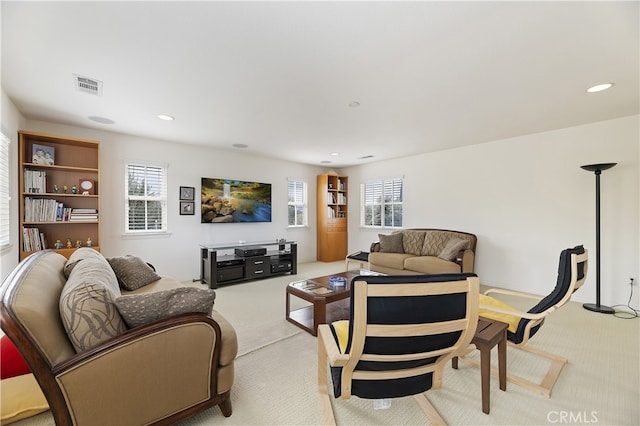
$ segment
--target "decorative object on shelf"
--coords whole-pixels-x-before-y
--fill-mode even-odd
[[[71,189],[71,193],[74,194],[78,194],[78,187],[76,185],[72,185]]]
[[[194,215],[195,213],[195,203],[190,201],[180,201],[180,215]]]
[[[81,248],[82,246],[82,241],[78,240],[76,242],[76,248]]]
[[[33,144],[32,150],[33,154],[32,161],[33,164],[42,165],[51,165],[51,166],[55,164],[55,149],[50,146],[35,144]]]
[[[82,195],[95,195],[95,183],[93,180],[89,179],[79,179],[79,187]]]
[[[67,193],[68,191],[68,187],[67,185],[63,185],[63,193]]]
[[[91,238],[88,238],[86,242],[86,247],[92,247],[92,242]]]
[[[60,240],[56,240],[55,244],[54,245],[55,249],[61,249],[63,246],[62,242]]]
[[[60,192],[59,191],[59,188],[55,183],[53,187],[53,192],[56,193]]]
[[[180,186],[180,200],[183,201],[194,201],[195,191],[195,187]]]
[[[69,248],[73,248],[73,245],[70,239],[68,239],[66,243],[66,247]]]
[[[580,166],[582,169],[593,172],[595,173],[596,181],[596,304],[589,303],[583,304],[584,308],[591,311],[608,314],[614,314],[615,310],[609,306],[601,305],[600,300],[601,287],[600,260],[600,176],[602,171],[607,170],[615,166],[618,163],[603,163],[599,164],[593,164]]]

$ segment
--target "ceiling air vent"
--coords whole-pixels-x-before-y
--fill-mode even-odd
[[[102,88],[103,82],[92,78],[85,77],[74,74],[74,82],[76,90],[95,95],[102,96]]]

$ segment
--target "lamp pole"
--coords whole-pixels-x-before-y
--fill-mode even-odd
[[[614,309],[605,305],[601,305],[600,301],[601,285],[600,260],[600,176],[603,170],[607,170],[615,166],[618,163],[603,163],[599,164],[593,164],[580,166],[582,169],[594,172],[596,179],[596,304],[588,303],[583,304],[584,308],[591,311],[608,314],[611,314],[615,313]]]

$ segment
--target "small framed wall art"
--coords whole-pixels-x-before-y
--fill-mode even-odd
[[[33,144],[32,149],[32,163],[39,165],[49,165],[51,166],[55,164],[55,151],[54,147],[43,145]]]
[[[195,213],[195,203],[191,201],[180,201],[180,215],[194,215]]]
[[[194,197],[195,189],[194,187],[180,186],[180,200],[183,201],[194,201]]]

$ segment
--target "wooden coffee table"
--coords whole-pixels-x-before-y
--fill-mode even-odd
[[[338,273],[306,280],[291,282],[286,289],[286,320],[315,336],[317,332],[318,325],[349,318],[350,307],[349,303],[351,279],[360,275],[380,275],[376,273],[364,270],[358,270]],[[291,311],[290,299],[291,295],[311,303],[311,305]],[[339,287],[331,287],[329,279],[337,276],[347,278],[347,286]]]

